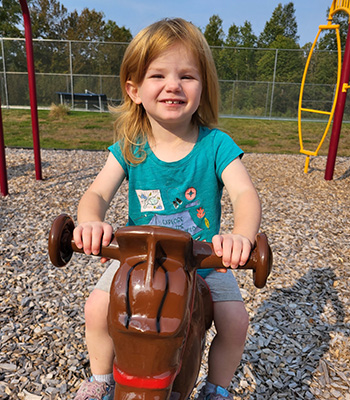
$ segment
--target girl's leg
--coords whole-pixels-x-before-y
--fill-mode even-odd
[[[214,302],[214,321],[217,333],[212,342],[209,353],[208,368],[208,374],[207,381],[215,385],[218,385],[224,388],[228,387],[241,360],[245,344],[247,331],[249,323],[249,317],[243,302],[239,301],[225,301],[221,302]]]
[[[109,301],[109,293],[105,291],[97,289],[94,289],[88,299],[85,306],[86,340],[90,361],[91,371],[93,375],[102,375],[111,374],[113,369],[114,348],[112,340],[108,333],[107,317]]]

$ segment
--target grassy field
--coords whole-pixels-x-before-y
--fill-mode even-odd
[[[113,141],[113,124],[114,116],[108,113],[69,112],[66,116],[52,116],[49,110],[38,110],[39,120],[40,142],[42,148],[100,150],[106,149]],[[283,121],[248,119],[240,119],[226,118],[220,120],[219,127],[231,135],[239,146],[246,152],[261,153],[298,154],[300,150],[297,121]],[[11,147],[33,147],[30,110],[2,109],[5,145]],[[325,128],[325,123],[315,122],[308,122],[303,125],[303,141],[304,149],[312,151],[316,149]],[[342,125],[342,132],[339,145],[338,156],[350,156],[350,123]],[[319,153],[319,155],[327,155],[331,129]]]

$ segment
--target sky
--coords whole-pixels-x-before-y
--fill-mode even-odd
[[[287,4],[292,0],[169,0],[83,0],[61,0],[60,3],[64,5],[70,12],[76,10],[80,13],[84,7],[104,13],[106,22],[109,19],[115,21],[118,26],[124,26],[130,30],[133,36],[139,32],[142,28],[160,19],[167,17],[181,17],[190,21],[202,29],[207,25],[211,16],[217,14],[223,21],[223,27],[225,34],[233,23],[241,27],[245,21],[249,21],[256,36],[262,32],[266,23],[271,17],[274,10],[279,3]],[[293,0],[298,27],[299,43],[301,47],[308,42],[313,42],[316,36],[319,25],[327,23],[327,9],[332,5],[332,0]]]

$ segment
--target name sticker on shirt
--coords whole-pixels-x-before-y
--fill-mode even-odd
[[[141,208],[141,212],[154,211],[160,211],[164,210],[164,205],[161,196],[160,190],[136,190],[137,195],[140,202]]]
[[[202,230],[201,228],[197,226],[191,217],[189,211],[185,211],[176,214],[168,215],[157,215],[159,214],[154,215],[152,219],[149,224],[152,225],[156,225],[181,230],[190,233],[192,236]]]

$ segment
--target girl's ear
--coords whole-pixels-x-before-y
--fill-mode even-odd
[[[138,86],[133,82],[129,80],[128,80],[125,85],[125,88],[127,93],[133,102],[137,104],[141,104],[141,100],[138,94]]]

